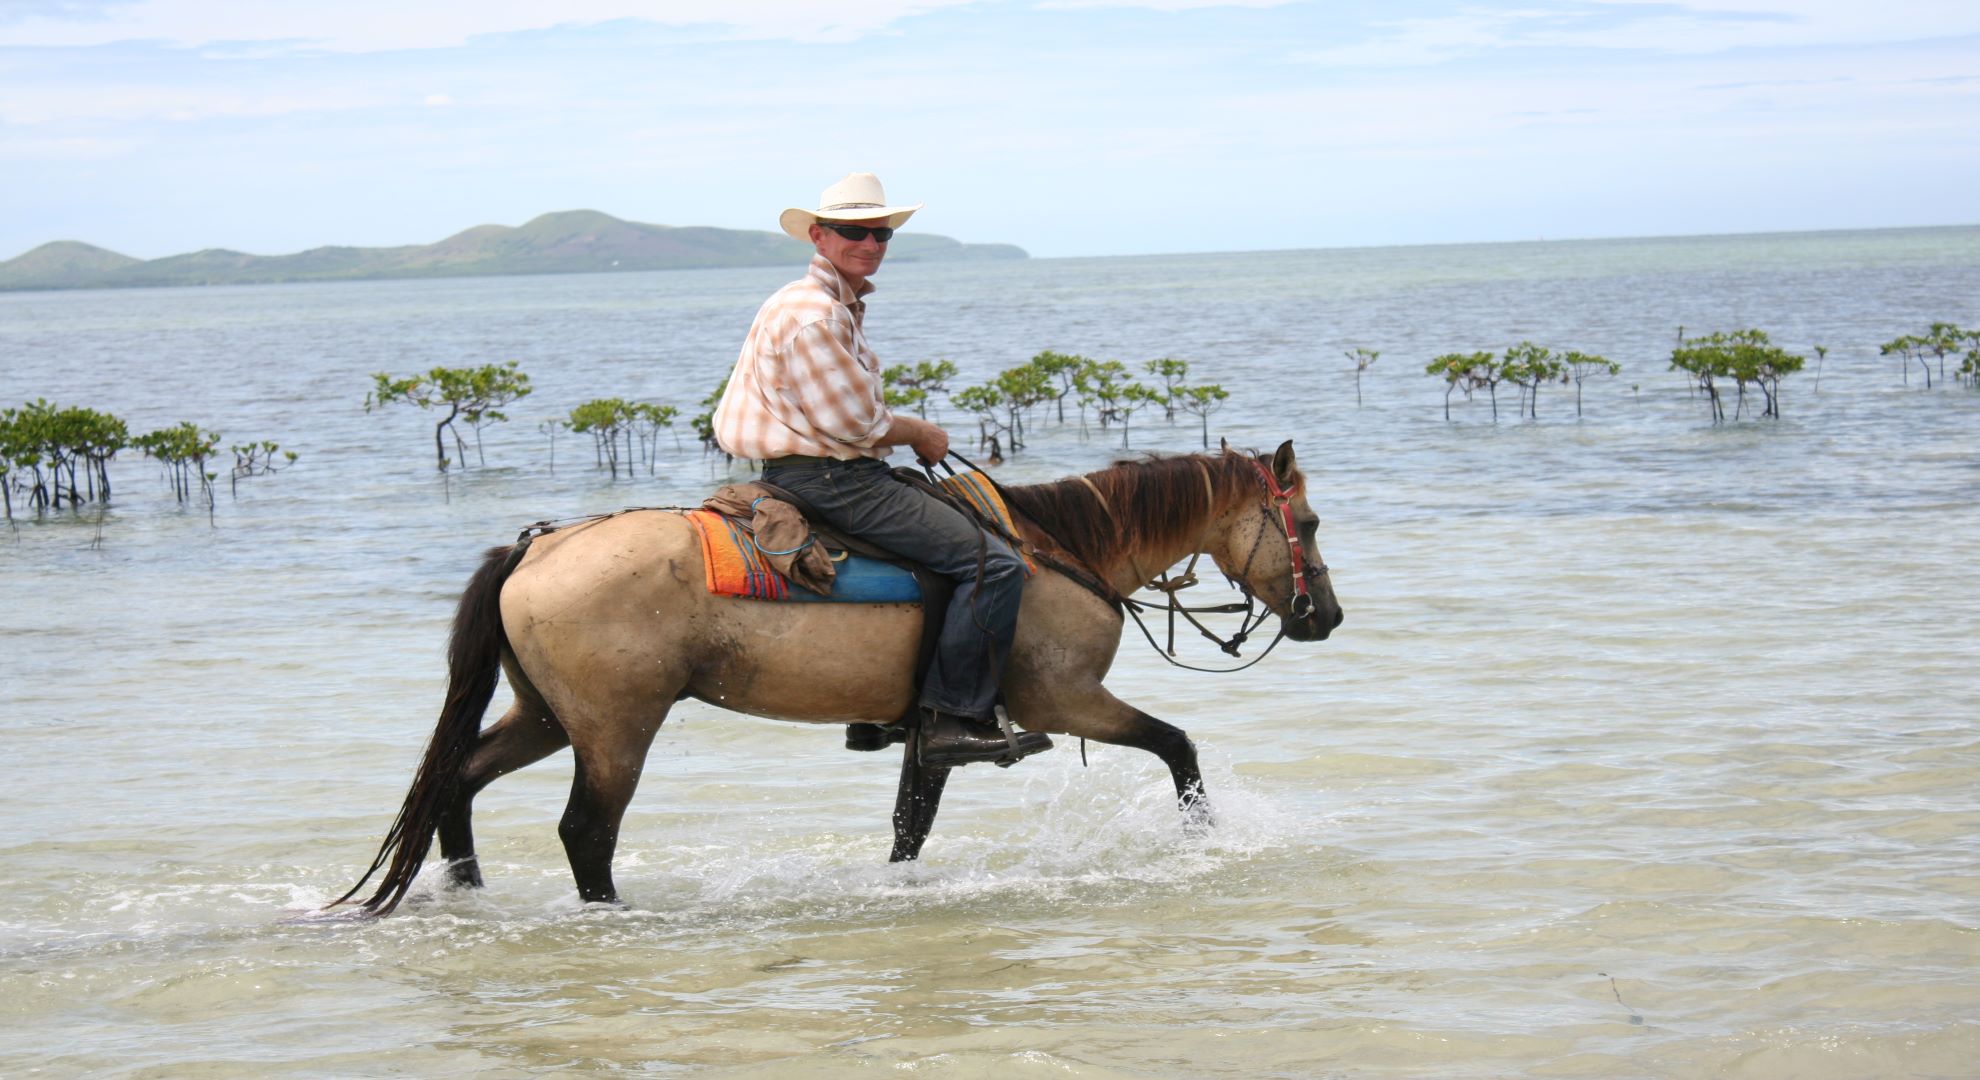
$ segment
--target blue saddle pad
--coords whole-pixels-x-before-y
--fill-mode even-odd
[[[848,553],[843,560],[835,562],[836,575],[831,596],[822,596],[802,588],[790,588],[783,599],[787,602],[832,603],[920,603],[922,596],[919,585],[911,571],[894,564]]]

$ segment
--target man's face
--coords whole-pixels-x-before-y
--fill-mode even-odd
[[[810,228],[810,235],[820,255],[824,257],[845,277],[863,280],[873,275],[878,269],[885,255],[887,246],[869,234],[865,239],[857,241],[850,240],[821,224],[814,223]],[[869,220],[834,224],[862,225],[871,228],[887,226],[886,217]]]

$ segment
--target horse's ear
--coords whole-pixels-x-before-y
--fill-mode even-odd
[[[1226,454],[1230,453],[1230,447],[1227,438],[1220,437],[1220,452]]]
[[[1292,440],[1286,440],[1273,454],[1271,466],[1274,475],[1282,487],[1292,484],[1296,474],[1296,469]]]

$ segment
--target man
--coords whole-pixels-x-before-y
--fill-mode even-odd
[[[852,173],[823,192],[817,210],[785,209],[779,220],[785,232],[817,250],[806,275],[775,292],[756,315],[713,419],[716,440],[728,454],[764,462],[763,479],[804,499],[828,524],[925,566],[957,582],[921,696],[915,753],[925,767],[1014,760],[1051,747],[1045,733],[1019,733],[1015,746],[993,722],[995,696],[1015,632],[1025,567],[1001,539],[980,535],[976,524],[954,508],[894,479],[885,460],[895,446],[908,446],[926,464],[946,457],[950,438],[942,428],[916,417],[892,412],[884,403],[881,366],[862,332],[866,301],[892,235],[922,204],[889,206],[880,181],[871,173]]]

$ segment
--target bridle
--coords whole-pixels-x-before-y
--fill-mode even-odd
[[[1193,570],[1205,544],[1200,540],[1182,574],[1171,580],[1166,570],[1152,581],[1130,560],[1130,567],[1147,589],[1165,594],[1168,619],[1168,647],[1164,649],[1149,631],[1139,612],[1149,606],[1124,597],[1122,604],[1157,653],[1174,666],[1194,671],[1221,673],[1239,672],[1263,660],[1285,636],[1284,622],[1272,642],[1253,659],[1237,667],[1220,669],[1198,667],[1175,660],[1175,622],[1178,614],[1229,656],[1238,657],[1240,648],[1273,612],[1268,605],[1254,604],[1257,599],[1246,582],[1265,535],[1279,525],[1289,546],[1291,590],[1287,608],[1290,619],[1308,619],[1315,608],[1311,588],[1329,574],[1324,562],[1307,560],[1291,505],[1295,490],[1281,487],[1270,469],[1255,457],[1251,461],[1265,491],[1259,508],[1265,519],[1237,576],[1225,578],[1245,595],[1245,603],[1186,607],[1177,602],[1176,592],[1199,583]],[[1244,612],[1241,628],[1229,639],[1220,638],[1194,617],[1195,613],[1231,613]],[[1208,468],[1199,461],[1209,498],[1207,506],[1215,507],[1215,495]],[[1112,512],[1101,499],[1102,509]],[[1211,523],[1206,522],[1205,541]]]
[[[1289,548],[1292,589],[1288,610],[1293,619],[1305,619],[1313,614],[1313,601],[1309,585],[1327,575],[1328,569],[1323,562],[1308,566],[1291,506],[1293,491],[1280,487],[1274,475],[1263,463],[1253,459],[1252,463],[1259,473],[1267,491],[1267,508],[1265,512],[1268,519],[1272,516],[1270,507],[1277,507]],[[1256,554],[1256,542],[1251,555]],[[1246,570],[1251,565],[1248,556]]]
[[[1168,616],[1168,647],[1158,644],[1140,614],[1151,607],[1129,597],[1112,595],[1114,590],[1097,577],[1085,585],[1130,615],[1153,649],[1171,665],[1193,671],[1224,674],[1241,671],[1262,661],[1286,635],[1283,623],[1273,641],[1252,660],[1233,668],[1203,668],[1175,660],[1176,617],[1180,616],[1225,653],[1236,658],[1254,630],[1273,614],[1269,605],[1260,605],[1245,580],[1266,534],[1279,526],[1289,546],[1292,589],[1287,611],[1293,619],[1309,617],[1315,608],[1310,589],[1329,574],[1325,563],[1307,559],[1290,504],[1296,491],[1281,487],[1269,468],[1257,458],[1248,458],[1263,485],[1264,497],[1258,505],[1266,525],[1258,532],[1236,579],[1227,574],[1225,579],[1245,596],[1244,602],[1190,607],[1180,604],[1175,593],[1200,583],[1194,571],[1216,518],[1211,514],[1182,574],[1172,579],[1165,569],[1159,576],[1146,574],[1129,555],[1129,567],[1143,588],[1164,594],[1167,602],[1161,606]],[[1194,617],[1198,613],[1245,613],[1239,631],[1227,639],[1218,636]],[[1206,489],[1206,513],[1213,511],[1218,500],[1208,466],[1200,458],[1196,461]],[[1100,489],[1084,476],[1078,476],[1110,520],[1114,520],[1114,513]],[[951,449],[947,455],[981,475],[984,470]],[[937,483],[933,467],[923,464],[931,484]],[[945,461],[940,466],[955,474]]]

